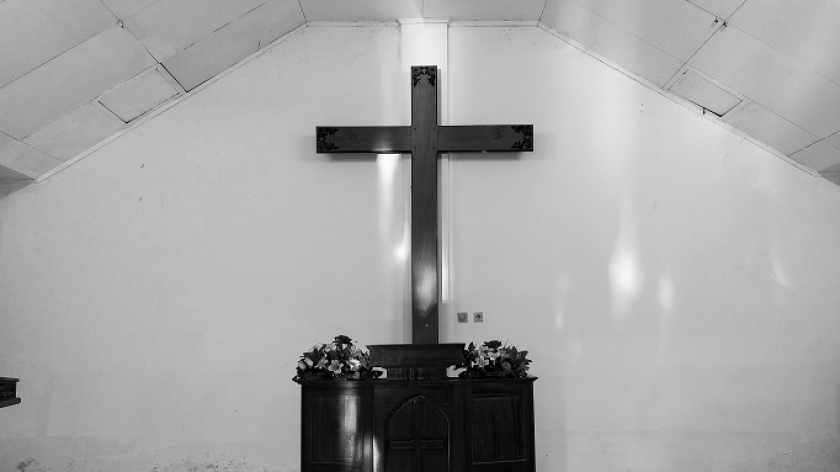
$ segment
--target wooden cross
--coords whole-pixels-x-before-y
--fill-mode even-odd
[[[437,155],[441,153],[466,152],[529,152],[533,150],[533,125],[438,126],[438,66],[413,66],[411,70],[411,126],[320,127],[316,128],[318,153],[411,153],[411,237],[412,311],[412,340],[414,344],[437,344],[439,337],[439,287],[440,271],[438,253],[438,210]]]

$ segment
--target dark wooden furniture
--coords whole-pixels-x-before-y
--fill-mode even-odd
[[[534,441],[533,384],[535,377],[517,379],[451,379],[432,381],[388,380],[332,382],[302,381],[302,434],[301,471],[308,472],[531,472],[535,470]]]
[[[533,125],[441,126],[438,119],[438,68],[434,66],[415,66],[411,68],[411,126],[316,127],[316,152],[321,153],[411,153],[411,262],[412,284],[412,345],[371,345],[371,363],[387,369],[389,380],[337,383],[304,381],[302,408],[302,470],[324,472],[462,472],[521,472],[534,470],[533,378],[501,380],[465,380],[445,378],[446,367],[459,362],[462,345],[439,344],[440,267],[438,257],[438,154],[458,152],[529,152],[533,150]]]
[[[16,396],[16,385],[20,380],[16,378],[0,377],[0,408],[17,404],[21,402],[21,399]]]

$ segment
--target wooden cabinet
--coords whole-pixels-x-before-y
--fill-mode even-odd
[[[452,379],[436,381],[381,380],[362,382],[302,382],[302,431],[301,470],[306,472],[526,472],[535,470],[534,455],[533,377],[521,379]]]
[[[21,403],[21,399],[16,396],[16,385],[20,380],[16,378],[0,377],[0,408]]]

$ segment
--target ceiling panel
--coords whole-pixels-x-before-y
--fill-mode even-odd
[[[824,137],[840,129],[840,86],[776,51],[735,27],[728,27],[715,34],[690,62],[691,66],[819,137]]]
[[[619,27],[570,0],[549,0],[542,18],[542,23],[563,35],[585,45],[587,49],[605,57],[631,72],[662,87],[682,67],[683,63],[670,55],[641,40]]]
[[[0,87],[4,86],[57,56],[115,24],[117,18],[98,0],[0,0],[0,65]]]
[[[21,139],[63,115],[77,108],[156,63],[128,31],[119,27],[113,27],[81,44],[20,79],[0,89],[0,130],[14,137]]]
[[[406,18],[422,18],[422,0],[301,0],[300,1],[306,21],[393,21]]]
[[[125,19],[137,12],[160,0],[101,0],[118,18]]]
[[[840,164],[840,150],[829,144],[826,140],[822,140],[791,155],[790,157],[799,162],[817,171],[822,171],[835,165]]]
[[[840,3],[836,0],[809,0],[805,2],[786,0],[748,0],[730,20],[730,24],[738,28],[785,55],[816,71],[835,82],[840,84],[840,28],[837,23],[840,18]]]
[[[125,25],[144,45],[158,61],[163,61],[266,2],[266,0],[160,0],[125,20]]]
[[[0,165],[33,179],[38,177],[61,164],[61,161],[53,158],[27,144],[13,138],[3,133],[0,133]]]
[[[164,78],[156,68],[152,68],[132,78],[108,92],[98,99],[100,103],[126,123],[131,121],[180,93],[178,90]]]
[[[686,1],[662,0],[573,0],[578,4],[665,52],[684,62],[688,60],[721,25],[713,15]]]
[[[124,124],[115,116],[90,103],[88,103],[32,134],[23,141],[61,160],[66,160],[72,158],[116,133],[124,128]]]
[[[674,83],[669,88],[670,91],[686,99],[719,116],[722,116],[732,109],[743,100],[715,84],[692,69],[688,68],[682,72]]]
[[[756,103],[751,102],[724,118],[725,122],[784,154],[789,155],[804,148],[816,142],[819,138]]]
[[[712,14],[722,19],[727,19],[743,4],[745,0],[689,0],[689,2],[694,4]]]
[[[177,81],[188,91],[289,32],[305,22],[297,0],[272,0],[259,8],[218,30],[211,35],[177,54],[163,63]]]
[[[546,0],[519,0],[515,1],[505,0],[461,0],[453,2],[452,0],[426,0],[423,4],[423,17],[428,18],[448,18],[454,21],[538,21],[544,8]]]

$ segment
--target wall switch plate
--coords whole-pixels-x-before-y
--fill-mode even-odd
[[[458,312],[457,315],[457,319],[458,323],[467,323],[468,321],[468,313],[466,312]]]
[[[477,323],[481,323],[484,321],[484,317],[483,312],[474,312],[473,314],[474,322]]]

